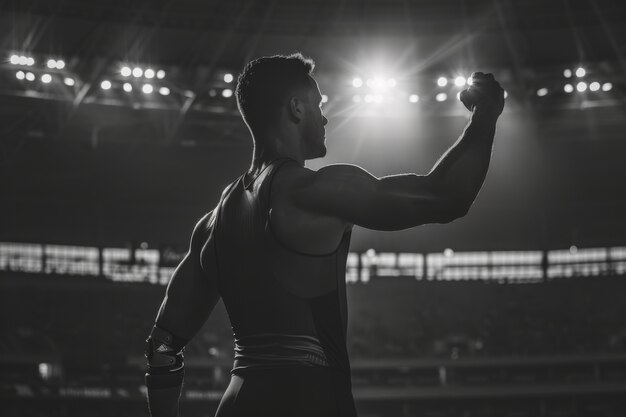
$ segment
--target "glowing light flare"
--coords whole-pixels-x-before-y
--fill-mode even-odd
[[[445,87],[448,83],[448,79],[442,76],[437,79],[437,85],[440,87]]]
[[[576,88],[578,92],[582,92],[586,91],[588,87],[587,84],[587,83],[580,81],[582,82],[577,83]]]
[[[157,79],[161,79],[165,78],[166,73],[165,72],[165,71],[161,69],[157,71],[156,74]]]
[[[233,93],[234,92],[230,89],[225,89],[222,91],[222,95],[224,98],[228,98],[232,97]]]
[[[164,86],[165,87],[160,87],[159,92],[161,95],[166,96],[170,94],[170,90],[169,88]]]
[[[537,90],[537,96],[542,97],[546,96],[548,93],[548,89],[546,88],[541,88]]]
[[[412,103],[417,103],[419,100],[419,96],[416,94],[413,94],[409,95],[409,102]]]
[[[606,92],[610,91],[613,87],[612,83],[608,82],[607,82],[602,85],[602,91]]]
[[[65,77],[64,80],[64,84],[68,86],[74,86],[75,84],[75,80],[73,78],[69,77]]]
[[[65,62],[62,60],[57,60],[57,69],[63,69],[65,66]]]
[[[138,67],[135,67],[132,71],[132,75],[137,78],[141,77],[143,75],[143,71],[142,68]]]
[[[127,77],[131,76],[132,72],[131,68],[127,66],[123,66],[120,72],[122,76]]]
[[[233,75],[230,73],[226,73],[223,78],[224,82],[229,83],[231,83],[234,79]]]
[[[575,73],[577,77],[581,78],[585,76],[586,74],[586,70],[582,67],[578,67],[580,68],[577,68]]]
[[[142,92],[145,94],[151,94],[154,90],[153,86],[150,84],[144,84],[142,87]]]
[[[10,63],[14,65],[18,65],[19,63],[20,58],[19,56],[14,54],[10,56]]]
[[[46,73],[41,76],[41,81],[46,84],[51,82],[52,78],[51,75]]]
[[[465,77],[461,76],[457,76],[454,80],[454,82],[455,86],[460,87],[466,86],[467,80]]]
[[[16,74],[16,78],[19,80],[24,80],[25,78],[25,73],[22,71],[17,71]]]
[[[356,88],[360,88],[363,84],[363,80],[360,78],[357,77],[352,80],[352,86]]]
[[[589,89],[594,92],[599,90],[600,88],[601,87],[599,82],[593,82],[589,85]]]
[[[565,93],[572,93],[574,90],[574,88],[571,83],[570,85],[569,83],[567,84],[565,84],[563,88]]]
[[[443,93],[438,93],[435,98],[437,102],[443,102],[447,100],[447,94],[442,92]]]
[[[563,72],[563,76],[566,78],[570,78],[572,77],[572,73],[571,69],[565,69]]]
[[[53,59],[49,59],[47,62],[47,67],[52,69],[56,68],[57,64],[57,61]]]
[[[111,87],[112,86],[110,81],[108,80],[103,80],[101,83],[101,88],[104,90],[109,90]]]
[[[123,84],[123,90],[126,92],[132,92],[133,88],[131,84],[127,82]]]
[[[145,70],[144,74],[145,78],[150,79],[154,78],[155,74],[155,71],[153,69],[149,68]]]
[[[35,75],[31,72],[27,72],[25,75],[26,80],[31,82],[35,80]]]

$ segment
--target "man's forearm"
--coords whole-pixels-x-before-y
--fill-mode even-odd
[[[484,181],[490,162],[494,139],[497,116],[486,112],[482,113],[477,110],[472,115],[471,120],[458,140],[439,160],[428,174],[449,193],[451,199],[463,202],[468,209],[476,197]]]
[[[149,409],[151,417],[179,417],[178,408],[182,385],[183,374],[181,370],[181,375],[177,375],[175,379],[168,375],[146,375]]]

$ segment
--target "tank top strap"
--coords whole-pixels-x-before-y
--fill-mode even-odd
[[[260,196],[263,202],[262,207],[264,216],[269,216],[269,211],[271,202],[272,188],[273,182],[276,174],[282,166],[291,161],[299,164],[297,160],[287,157],[276,158],[272,163],[277,162],[276,165],[271,168],[263,182],[267,185],[261,196]]]

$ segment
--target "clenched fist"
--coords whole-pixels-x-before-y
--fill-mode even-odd
[[[471,81],[471,86],[460,93],[460,99],[467,109],[471,111],[478,110],[481,112],[487,112],[497,116],[501,115],[504,105],[504,90],[494,78],[492,73],[484,74],[480,72],[475,72],[470,76]]]

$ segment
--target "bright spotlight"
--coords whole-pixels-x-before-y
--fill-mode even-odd
[[[548,93],[548,89],[546,88],[541,88],[537,90],[537,96],[542,97],[547,95]]]
[[[149,68],[145,70],[144,75],[146,78],[150,79],[154,77],[155,75],[155,71],[153,69]]]
[[[143,70],[139,67],[135,67],[132,71],[132,75],[137,78],[141,77],[143,74]]]
[[[146,94],[151,94],[153,91],[154,90],[152,85],[150,84],[144,84],[142,87],[142,92]]]
[[[63,69],[65,66],[65,62],[62,60],[57,60],[57,69]]]
[[[572,77],[572,73],[571,69],[565,69],[563,72],[564,77],[566,78],[570,78]]]
[[[409,97],[409,102],[412,103],[417,103],[419,100],[419,96],[416,94],[411,94]]]
[[[43,74],[41,77],[41,81],[46,84],[51,82],[52,78],[50,74]]]
[[[223,78],[225,83],[231,83],[234,79],[233,75],[230,73],[226,73]]]
[[[362,86],[363,85],[363,81],[362,79],[357,77],[352,80],[352,83],[353,87],[358,88]]]
[[[448,82],[447,78],[443,77],[439,77],[437,81],[437,85],[441,87],[445,87],[446,86]]]
[[[454,83],[457,87],[461,87],[464,86],[467,82],[466,78],[462,76],[458,76],[454,79]]]
[[[322,98],[321,102],[323,103],[327,103],[328,101],[328,96],[324,94],[322,94]]]
[[[159,79],[163,79],[165,76],[165,71],[161,69],[156,72],[156,77]]]
[[[131,84],[127,82],[123,84],[123,90],[126,92],[132,92],[133,88]]]
[[[75,81],[74,79],[69,77],[65,77],[64,79],[64,83],[68,86],[73,86],[75,85]]]
[[[170,89],[167,87],[160,87],[159,92],[161,95],[166,96],[170,94]]]
[[[503,95],[505,99],[508,97],[508,93],[505,89]]]
[[[108,80],[103,80],[101,83],[101,88],[104,90],[109,90],[111,87],[111,82]]]
[[[226,98],[230,98],[233,94],[233,91],[230,89],[224,89],[222,92],[222,96]]]
[[[57,67],[57,61],[53,59],[49,59],[47,62],[47,67],[51,69],[53,69]]]
[[[576,69],[576,76],[580,78],[585,76],[586,72],[584,68],[580,67]]]
[[[25,73],[22,71],[17,71],[16,74],[16,78],[19,80],[24,80],[25,78]]]
[[[613,86],[612,87],[612,83],[608,82],[602,85],[602,91],[607,92],[611,90]]]
[[[394,78],[390,78],[388,79],[387,80],[387,86],[390,88],[392,88],[396,86],[397,84],[396,80]]]
[[[572,93],[574,91],[574,87],[570,84],[569,83],[564,85],[564,91],[567,93]]]
[[[447,94],[442,92],[443,93],[438,93],[435,98],[437,102],[442,102],[447,100]]]
[[[592,91],[598,91],[600,88],[600,83],[598,82],[593,82],[589,85],[589,89]]]
[[[25,56],[19,56],[18,59],[18,64],[21,65],[25,66],[28,65],[28,58]]]
[[[121,68],[121,74],[122,76],[127,77],[131,75],[132,73],[131,67],[125,66]]]
[[[453,257],[454,255],[454,250],[453,250],[450,248],[446,248],[443,253],[445,257]]]
[[[373,102],[374,99],[372,95],[371,94],[367,94],[364,99],[364,100],[366,103],[370,103]]]
[[[577,91],[579,92],[583,92],[587,90],[587,85],[586,83],[581,81],[576,86]]]
[[[34,81],[35,79],[35,75],[31,72],[27,72],[25,75],[26,80],[30,81]]]
[[[31,66],[34,65],[35,61],[34,58],[30,57],[27,57],[26,60],[26,64],[27,66]]]
[[[361,96],[359,95],[355,95],[352,97],[352,101],[355,103],[360,103],[361,101]]]
[[[20,64],[19,63],[19,58],[21,58],[17,55],[11,55],[10,59],[10,63],[14,65]]]

